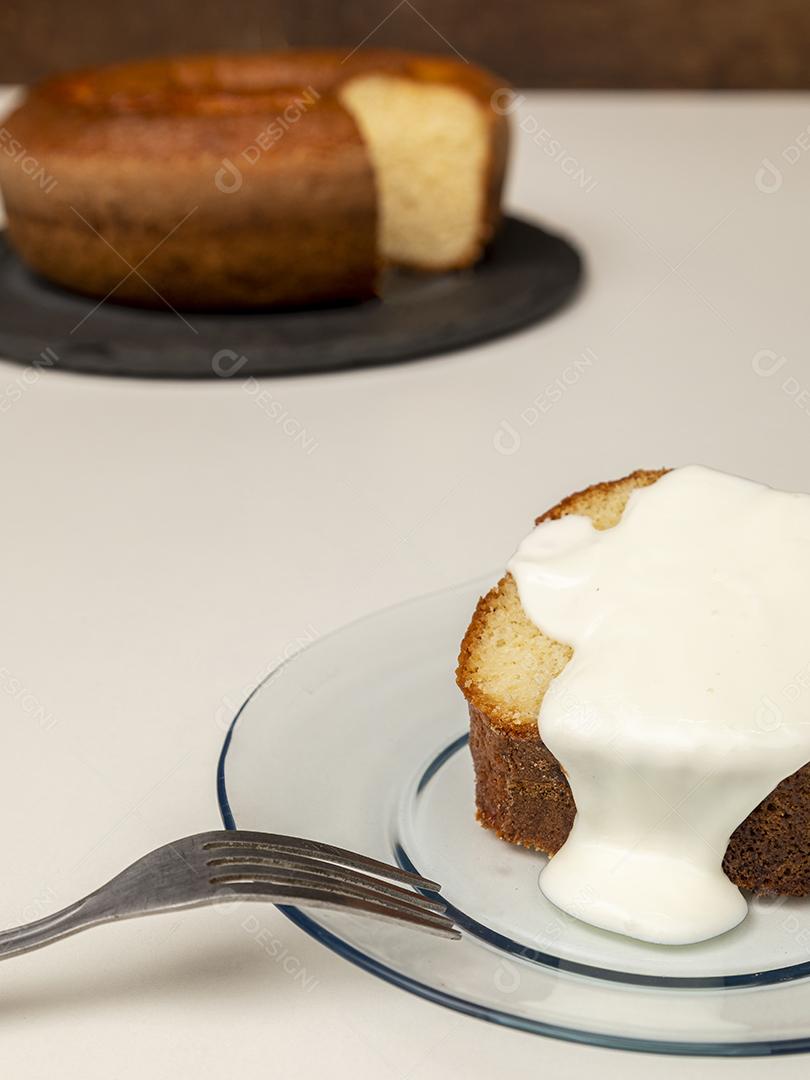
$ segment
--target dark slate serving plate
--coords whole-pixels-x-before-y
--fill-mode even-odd
[[[190,378],[315,373],[433,356],[509,333],[549,316],[575,293],[582,274],[582,258],[569,242],[530,223],[509,216],[485,259],[472,270],[433,276],[397,272],[390,275],[383,300],[297,311],[196,313],[131,308],[108,301],[96,307],[97,302],[54,287],[25,270],[0,232],[0,356],[20,362],[104,374]]]

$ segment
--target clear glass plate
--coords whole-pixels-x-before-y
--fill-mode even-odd
[[[313,837],[403,865],[442,883],[442,893],[465,935],[456,943],[346,914],[283,908],[286,915],[322,943],[377,976],[438,1003],[487,1020],[541,1034],[610,1047],[685,1054],[742,1055],[810,1050],[810,900],[751,899],[749,917],[733,931],[705,943],[676,947],[653,946],[596,929],[563,914],[544,899],[536,883],[545,858],[503,842],[477,824],[474,815],[473,773],[466,742],[466,706],[453,680],[458,646],[476,600],[489,582],[479,581],[373,615],[315,643],[271,674],[242,706],[225,740],[218,772],[219,801],[225,825]]]

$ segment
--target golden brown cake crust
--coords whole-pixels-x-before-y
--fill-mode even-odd
[[[456,676],[459,687],[470,704],[476,706],[482,716],[486,716],[491,724],[510,730],[514,723],[513,717],[505,711],[500,701],[494,696],[475,678],[471,663],[472,655],[483,633],[489,614],[498,603],[507,587],[510,575],[506,574],[486,595],[480,598],[461,644]],[[535,524],[539,524],[543,521],[557,519],[569,513],[582,512],[586,504],[620,485],[625,485],[628,490],[649,485],[666,473],[667,469],[654,470],[637,470],[620,480],[596,484],[568,496],[536,519]],[[530,717],[533,723],[536,731],[536,717]]]
[[[115,300],[159,307],[158,293],[175,306],[186,308],[280,306],[369,297],[375,293],[379,267],[377,244],[377,195],[369,152],[353,119],[337,98],[339,89],[351,77],[374,71],[463,88],[485,107],[491,123],[491,146],[481,238],[486,243],[497,226],[506,153],[506,121],[488,105],[499,81],[481,69],[454,60],[389,50],[361,50],[348,58],[339,50],[291,50],[269,54],[228,54],[172,58],[122,64],[60,76],[37,85],[4,125],[9,135],[55,184],[47,190],[23,171],[8,152],[0,156],[0,175],[11,241],[27,265],[57,283],[92,296],[102,296],[115,287]]]
[[[575,803],[562,767],[540,737],[536,720],[516,719],[495,696],[480,685],[473,661],[476,646],[485,630],[486,621],[508,587],[508,574],[485,596],[480,599],[462,643],[456,680],[468,703],[470,720],[470,748],[475,770],[477,815],[480,822],[506,840],[553,855],[565,841],[575,816]],[[730,839],[723,863],[726,874],[739,887],[761,892],[798,896],[810,895],[810,763],[786,779],[740,824]],[[634,489],[654,482],[668,470],[639,471],[621,480],[593,486],[566,498],[537,519],[537,523],[579,512],[623,483]]]

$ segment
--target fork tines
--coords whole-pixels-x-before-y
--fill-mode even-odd
[[[361,913],[389,918],[445,936],[456,938],[460,936],[446,912],[446,906],[437,895],[439,887],[435,882],[374,859],[323,843],[280,835],[241,831],[208,834],[203,845],[212,886],[225,887],[236,895],[269,897],[280,903],[301,903],[307,906],[325,906],[345,908]],[[433,893],[430,897],[392,883],[393,881]]]

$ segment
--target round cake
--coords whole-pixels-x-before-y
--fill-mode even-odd
[[[379,290],[380,269],[388,264],[435,272],[470,266],[480,259],[498,224],[508,137],[506,116],[497,105],[503,83],[479,68],[450,59],[385,50],[290,52],[212,55],[121,64],[53,78],[35,86],[5,124],[8,136],[37,170],[21,169],[19,155],[0,154],[0,180],[11,242],[27,266],[57,284],[91,296],[147,306],[169,305],[189,309],[293,306],[371,297]]]

